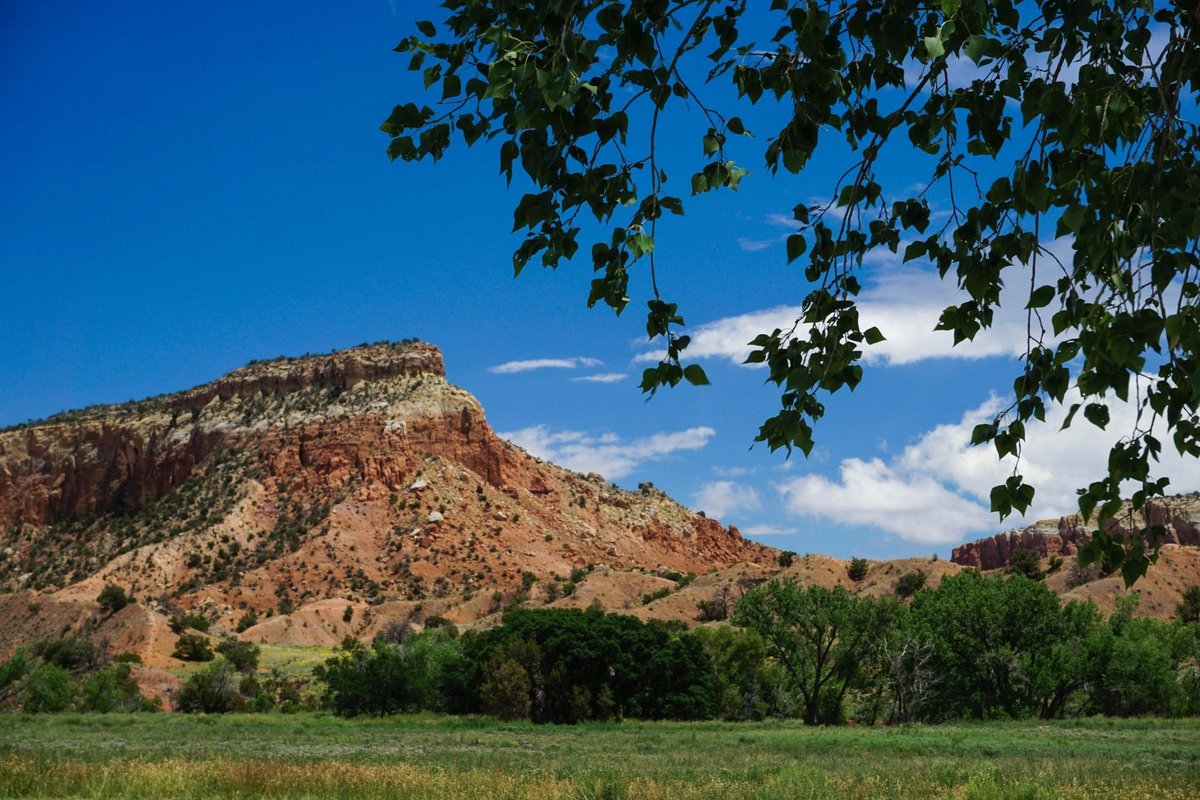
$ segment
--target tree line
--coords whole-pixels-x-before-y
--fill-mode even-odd
[[[1135,617],[1136,595],[1129,595],[1107,618],[1090,602],[1063,603],[1045,585],[1021,575],[986,577],[970,572],[945,578],[936,589],[918,589],[910,603],[777,580],[751,588],[734,607],[729,624],[687,630],[681,625],[589,610],[512,610],[496,628],[455,637],[444,628],[368,645],[349,641],[316,672],[330,709],[347,716],[424,710],[559,723],[620,718],[753,720],[768,717],[797,717],[811,724],[837,724],[851,718],[864,723],[935,722],[957,719],[1054,718],[1099,714],[1180,716],[1200,713],[1200,645],[1195,624]]]
[[[1179,716],[1200,714],[1200,588],[1188,590],[1173,622],[1135,616],[1137,593],[1122,599],[1107,617],[1092,602],[1063,602],[1042,583],[1021,574],[987,577],[970,570],[915,591],[910,601],[854,595],[848,591],[775,579],[752,587],[730,604],[729,623],[688,629],[682,622],[647,621],[599,609],[511,609],[496,627],[462,633],[445,619],[430,618],[421,632],[390,625],[369,644],[348,638],[304,683],[258,669],[258,646],[228,638],[203,657],[210,662],[185,680],[171,700],[178,711],[215,713],[325,708],[345,717],[428,711],[560,723],[629,718],[675,720],[798,718],[809,724],[941,722],[951,720],[1151,715]],[[142,697],[130,671],[138,658],[126,653],[109,660],[87,639],[72,638],[21,649],[0,666],[0,706],[29,712],[154,710],[156,704]]]

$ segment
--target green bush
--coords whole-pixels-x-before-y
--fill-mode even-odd
[[[911,597],[919,590],[924,587],[927,579],[925,573],[918,571],[911,571],[901,576],[897,582],[895,588],[896,595],[902,598]]]
[[[479,693],[483,713],[505,720],[529,719],[531,707],[531,682],[527,670],[512,657],[501,657],[493,660],[485,667]]]
[[[44,664],[30,673],[20,696],[22,710],[28,713],[53,713],[67,710],[74,700],[75,692],[70,673],[62,667],[55,664]]]
[[[1194,585],[1189,587],[1184,591],[1181,602],[1176,609],[1177,618],[1182,622],[1186,624],[1195,624],[1200,623],[1200,586]]]
[[[458,644],[446,632],[435,629],[417,634],[407,634],[399,644],[378,639],[368,647],[354,640],[344,642],[339,652],[314,670],[314,677],[326,686],[325,702],[334,712],[343,716],[376,715],[422,710],[443,710],[445,699],[440,688],[443,674],[459,657]]]
[[[847,569],[848,575],[852,581],[858,582],[864,579],[868,573],[869,565],[867,559],[855,557],[851,559]]]
[[[1019,548],[1014,551],[1006,571],[1010,574],[1019,574],[1039,582],[1045,577],[1045,573],[1041,567],[1040,557],[1036,551],[1024,548]]]
[[[240,641],[232,638],[226,638],[216,647],[216,652],[230,662],[237,671],[245,673],[252,673],[257,669],[260,652],[259,646],[253,643]]]
[[[232,665],[224,659],[218,659],[211,664],[189,677],[181,686],[175,697],[176,710],[187,713],[227,713],[246,710],[249,705],[239,691],[241,677]]]
[[[128,663],[117,663],[102,668],[86,679],[80,690],[76,706],[79,711],[100,713],[145,711],[153,707],[150,701],[143,697],[137,684],[131,675],[131,669]]]
[[[179,614],[174,614],[169,619],[169,625],[172,631],[177,634],[182,634],[184,630],[189,629],[195,630],[201,632],[208,632],[211,622],[201,614],[193,612]]]
[[[97,602],[102,610],[108,614],[113,614],[121,610],[132,602],[132,598],[129,597],[124,588],[113,584],[108,584],[102,590],[97,598]]]
[[[214,660],[214,655],[207,638],[197,634],[183,634],[178,640],[172,655],[176,658],[187,661],[205,662]]]
[[[672,587],[663,587],[653,592],[644,594],[642,598],[642,604],[647,605],[657,600],[669,596],[672,592]]]
[[[249,610],[240,618],[235,628],[236,632],[240,633],[258,624],[258,618],[256,612],[252,610]]]
[[[0,664],[0,692],[24,677],[32,667],[32,662],[28,656],[26,648],[22,647],[17,649],[10,658]]]
[[[35,646],[35,653],[46,663],[56,665],[70,671],[88,670],[95,667],[98,659],[98,654],[96,648],[91,641],[83,637],[68,637],[51,642],[42,642]]]

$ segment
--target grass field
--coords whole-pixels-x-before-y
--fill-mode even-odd
[[[196,717],[176,714],[20,716],[0,714],[0,797],[148,797],[397,798],[850,798],[1200,798],[1200,720],[1096,720],[1054,723],[1004,723],[885,728],[806,728],[798,724],[650,723],[594,724],[566,727],[507,724],[485,719],[424,716],[349,721],[321,715]]]

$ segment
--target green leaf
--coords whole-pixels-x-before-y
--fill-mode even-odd
[[[985,443],[991,440],[995,434],[998,427],[994,424],[989,424],[985,423],[974,426],[971,436],[970,442],[973,446]]]
[[[1050,304],[1055,295],[1055,290],[1053,286],[1047,285],[1043,285],[1033,291],[1025,308],[1028,309],[1035,309],[1044,307]]]
[[[1002,519],[1010,515],[1012,511],[1012,503],[1009,491],[1006,486],[1000,485],[992,488],[990,494],[990,501],[991,511],[1000,515]]]
[[[885,337],[877,327],[872,327],[863,332],[865,341],[869,345],[874,345],[886,340]]]
[[[1084,415],[1087,420],[1097,427],[1104,429],[1110,421],[1110,414],[1109,410],[1105,405],[1097,403],[1088,403],[1084,408]]]
[[[801,234],[793,234],[788,236],[786,241],[787,257],[788,263],[790,263],[804,254],[807,248],[807,239]]]
[[[1001,44],[995,40],[978,34],[969,36],[963,49],[964,54],[977,65],[986,59],[998,57],[1003,51]]]
[[[415,23],[419,31],[424,35],[431,38],[436,37],[436,28],[432,22],[425,20],[420,20]]]
[[[684,213],[682,201],[677,197],[665,196],[659,199],[659,205],[663,208],[677,215],[683,215]]]
[[[654,251],[654,238],[643,232],[638,232],[631,236],[627,240],[630,250],[636,258]]]
[[[930,60],[935,59],[944,55],[945,49],[941,39],[936,37],[923,37],[926,54],[926,60]]]
[[[691,364],[684,368],[683,373],[684,378],[692,385],[709,385],[710,383],[704,370],[697,364]]]

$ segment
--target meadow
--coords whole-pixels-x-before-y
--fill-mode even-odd
[[[95,797],[441,798],[763,798],[1193,798],[1200,795],[1200,720],[1116,719],[881,727],[806,727],[794,721],[754,723],[621,722],[559,726],[501,722],[487,718],[423,715],[347,720],[322,714],[201,716],[175,714],[37,715],[0,714],[0,797]]]

